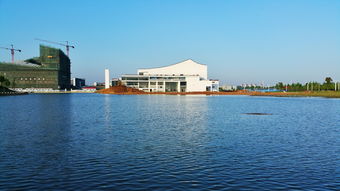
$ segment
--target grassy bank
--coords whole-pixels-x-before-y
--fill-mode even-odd
[[[340,91],[304,91],[302,92],[269,92],[265,93],[261,92],[254,92],[250,95],[255,96],[266,96],[285,97],[316,97],[335,98],[340,98]]]

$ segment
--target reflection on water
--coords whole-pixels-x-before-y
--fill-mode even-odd
[[[221,189],[238,190],[287,190],[291,189],[318,190],[336,190],[339,186],[337,173],[339,156],[339,150],[340,100],[336,99],[308,98],[271,98],[236,96],[177,96],[155,95],[128,95],[64,94],[37,95],[0,97],[0,117],[1,121],[0,136],[0,190],[7,189],[17,190],[22,189],[30,190],[35,189],[48,190],[52,189],[117,190],[171,190],[217,190]],[[269,113],[274,115],[244,115],[244,113]]]

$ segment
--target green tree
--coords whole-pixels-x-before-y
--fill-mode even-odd
[[[322,85],[322,89],[325,90],[333,90],[334,88],[334,83],[331,82],[333,81],[331,77],[326,77],[325,80],[324,84]]]
[[[4,82],[4,85],[8,87],[8,85],[9,87],[11,83],[10,82],[7,78]]]
[[[333,81],[331,77],[326,77],[325,80],[326,83],[329,84]]]
[[[11,84],[10,81],[3,76],[0,76],[0,86],[4,86],[2,85],[9,86]]]
[[[282,82],[278,82],[275,86],[275,88],[279,90],[283,90],[285,88],[283,83]]]

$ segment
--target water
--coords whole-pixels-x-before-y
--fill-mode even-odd
[[[340,158],[340,99],[310,98],[289,98],[230,96],[187,96],[139,95],[57,94],[35,94],[24,96],[0,97],[0,190],[31,190],[35,189],[46,190],[228,190],[339,190],[340,186],[339,164]],[[243,113],[269,113],[273,115],[247,115]]]

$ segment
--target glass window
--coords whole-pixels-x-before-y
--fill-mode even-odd
[[[138,82],[127,82],[128,87],[129,86],[134,85],[138,85]]]

